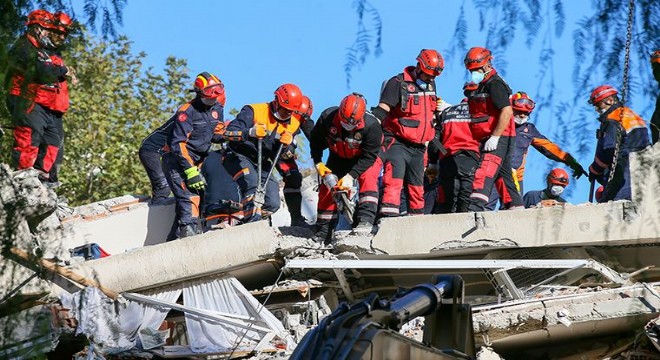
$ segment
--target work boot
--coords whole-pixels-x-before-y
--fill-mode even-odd
[[[330,227],[328,224],[320,225],[317,224],[313,239],[315,242],[326,245],[331,243],[331,239],[330,237],[331,233],[330,231]]]
[[[292,218],[290,226],[293,227],[310,228],[310,226],[305,218],[301,216],[302,217]]]
[[[178,237],[179,239],[192,236],[199,234],[197,230],[197,226],[193,224],[189,224],[187,225],[183,225],[179,226],[179,232]]]

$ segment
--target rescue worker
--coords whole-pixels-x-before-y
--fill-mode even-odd
[[[161,158],[169,149],[168,144],[168,137],[177,121],[174,116],[143,139],[138,152],[139,158],[145,170],[150,181],[152,191],[150,205],[160,205],[164,204],[170,193],[170,189],[164,173]],[[224,85],[219,87],[221,92],[217,101],[224,108],[226,100],[226,95]],[[217,131],[224,132],[224,122],[220,121],[218,124],[222,127]]]
[[[631,176],[629,166],[629,153],[642,150],[649,145],[649,138],[645,121],[628,107],[624,107],[617,96],[618,92],[615,88],[609,85],[603,85],[595,88],[590,95],[589,102],[599,114],[598,120],[601,124],[597,134],[597,143],[594,160],[589,168],[589,181],[597,181],[605,187],[600,203],[612,200],[631,199]],[[614,162],[616,162],[615,168],[611,169]],[[618,151],[616,159],[614,154]]]
[[[8,52],[8,71],[6,75],[8,89],[6,102],[13,121],[14,129],[13,159],[16,169],[36,168],[41,171],[39,178],[47,187],[58,187],[59,183],[55,166],[64,138],[62,118],[69,107],[68,79],[74,86],[78,81],[72,67],[65,65],[58,51],[73,23],[70,17],[59,11],[56,16],[45,10],[34,10],[27,16],[27,32],[18,40]]]
[[[320,242],[330,242],[334,228],[338,222],[337,207],[334,190],[326,184],[328,175],[333,174],[338,178],[337,189],[350,191],[356,187],[356,180],[359,185],[359,197],[356,219],[349,219],[358,231],[371,231],[375,219],[378,206],[378,179],[383,165],[378,156],[383,137],[383,131],[377,119],[370,113],[366,111],[366,100],[360,93],[352,93],[342,99],[339,107],[334,106],[323,111],[312,131],[310,144],[311,156],[320,177],[318,206],[315,239]],[[324,149],[329,149],[329,155],[326,163],[321,161]]]
[[[257,221],[269,216],[280,208],[279,188],[273,176],[265,183],[271,169],[279,160],[280,154],[285,154],[293,150],[293,137],[298,133],[302,118],[296,112],[300,110],[303,99],[303,95],[299,87],[293,84],[284,84],[275,89],[275,99],[268,103],[260,103],[247,105],[243,107],[235,119],[229,123],[225,135],[228,142],[228,147],[223,164],[229,173],[238,184],[241,191],[241,201],[243,208],[245,222]],[[258,172],[258,148],[260,142],[262,146],[261,173]],[[258,195],[257,190],[262,183],[264,193]]]
[[[652,116],[651,125],[652,143],[655,144],[660,138],[660,93],[659,91],[656,103],[655,110]],[[660,86],[660,48],[652,54],[650,58],[654,77]]]
[[[203,177],[200,173],[199,168],[207,155],[212,143],[224,141],[222,133],[224,120],[223,113],[223,106],[217,101],[224,87],[221,81],[213,74],[206,72],[202,72],[196,76],[193,90],[196,94],[195,98],[179,107],[171,120],[172,125],[167,128],[167,144],[168,150],[163,156],[163,169],[168,183],[176,201],[176,218],[167,240],[191,236],[199,233],[198,221],[200,214],[200,200],[206,185]]]
[[[439,167],[436,173],[440,180],[440,186],[436,200],[437,206],[433,213],[467,212],[471,194],[474,174],[479,158],[479,142],[473,138],[470,128],[471,119],[467,101],[468,96],[477,89],[477,84],[469,82],[464,85],[463,91],[466,98],[460,103],[450,107],[442,112],[436,128],[436,136],[441,142],[446,151],[444,155],[440,154],[438,150],[431,151],[435,147],[429,144],[429,167],[426,173],[433,173],[435,161],[439,157]]]
[[[435,79],[444,69],[444,60],[438,51],[431,49],[422,49],[417,58],[417,65],[406,67],[403,72],[389,79],[382,89],[378,106],[372,108],[372,112],[382,124],[384,136],[382,148],[382,160],[384,164],[383,183],[384,187],[380,215],[384,217],[395,217],[400,215],[401,196],[405,180],[408,202],[408,215],[421,215],[424,211],[424,176],[426,145],[435,135],[433,120],[438,105],[436,91]]]
[[[295,152],[297,145],[294,137],[293,147],[288,148],[281,154],[280,159],[277,163],[277,169],[284,181],[284,187],[283,191],[284,197],[291,220],[290,226],[305,227],[309,226],[306,219],[302,216],[302,197],[301,190],[303,177],[299,170]],[[311,118],[313,111],[313,105],[309,97],[303,95],[303,99],[300,108],[296,113],[300,116],[300,129],[309,142],[311,140],[311,132],[315,122]]]
[[[562,150],[559,146],[548,139],[539,131],[533,123],[527,122],[530,116],[535,107],[535,102],[524,92],[517,92],[511,96],[511,102],[513,113],[516,132],[515,144],[512,155],[511,162],[514,176],[521,194],[524,194],[524,174],[527,154],[530,146],[534,147],[538,151],[547,158],[555,161],[564,163],[572,169],[573,177],[578,178],[584,174],[587,174],[584,169],[571,154]],[[487,208],[490,210],[494,210],[499,197],[498,193],[493,188]]]
[[[468,105],[471,117],[470,127],[474,140],[480,141],[480,160],[474,175],[473,189],[470,199],[469,211],[484,211],[494,184],[499,178],[503,183],[503,197],[506,208],[522,208],[522,199],[515,185],[511,171],[511,157],[515,141],[515,128],[513,120],[513,113],[509,98],[511,90],[507,84],[498,74],[491,63],[492,57],[490,50],[482,47],[473,47],[467,53],[464,60],[465,67],[470,72],[472,81],[478,85],[477,89],[468,98]]]
[[[527,192],[523,197],[524,206],[527,208],[535,207],[544,200],[552,200],[556,203],[566,203],[566,201],[561,195],[569,183],[568,173],[564,170],[560,168],[556,168],[551,170],[546,179],[546,188],[542,190],[536,190]]]

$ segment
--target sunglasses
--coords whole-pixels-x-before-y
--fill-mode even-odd
[[[202,97],[203,96],[209,98],[216,97],[220,96],[223,92],[224,91],[224,87],[222,84],[219,84],[215,85],[209,86],[201,90]]]

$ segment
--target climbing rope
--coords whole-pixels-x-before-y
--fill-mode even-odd
[[[623,134],[621,133],[625,132],[623,125],[624,109],[626,105],[626,101],[628,90],[629,77],[630,55],[634,17],[634,0],[629,0],[628,7],[629,7],[628,16],[626,41],[625,50],[624,67],[623,80],[620,103],[621,101],[621,108],[619,122],[619,128],[617,132],[615,149],[606,187],[604,193],[607,193],[607,188],[611,186],[616,170]]]

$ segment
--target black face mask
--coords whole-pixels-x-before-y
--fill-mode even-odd
[[[658,81],[660,84],[660,63],[653,63],[652,66],[653,70],[653,74],[657,82]]]

